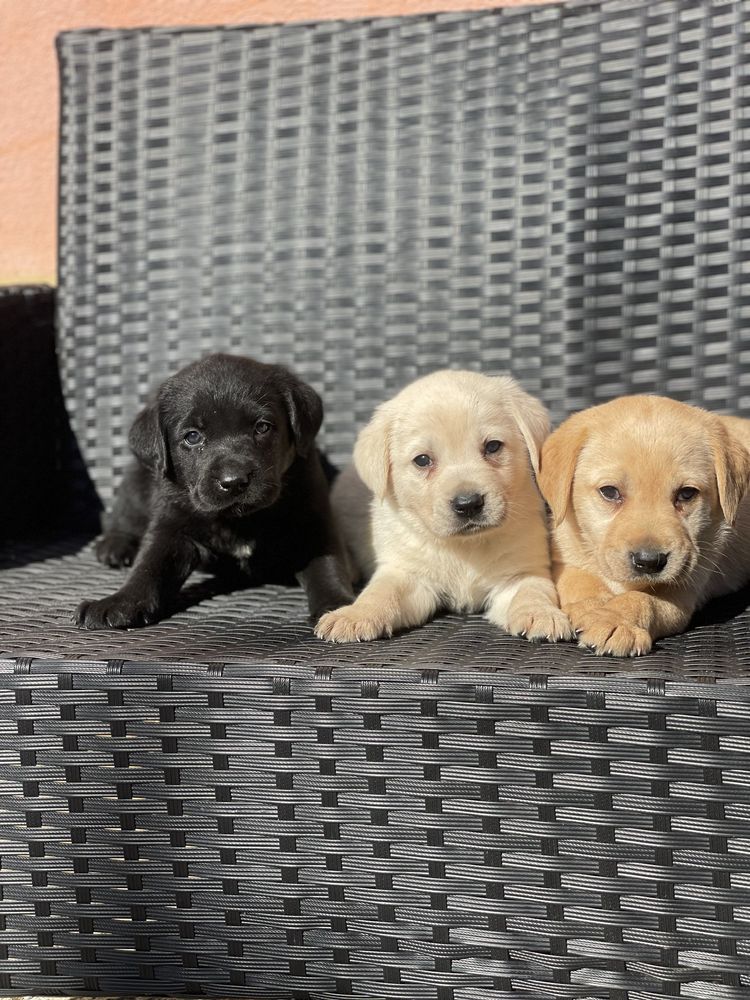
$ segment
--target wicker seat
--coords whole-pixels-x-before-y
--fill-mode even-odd
[[[192,577],[175,616],[146,630],[105,633],[77,630],[70,619],[79,600],[111,592],[121,575],[96,564],[88,528],[92,493],[108,504],[127,457],[127,427],[154,383],[189,359],[218,348],[286,362],[318,388],[327,406],[321,444],[341,464],[372,407],[416,375],[444,366],[511,372],[559,418],[624,392],[652,391],[750,416],[750,336],[747,332],[750,1],[746,0],[573,0],[568,4],[457,14],[271,27],[73,32],[61,37],[60,281],[56,328],[59,376],[67,412],[50,458],[59,521],[23,541],[19,510],[0,556],[0,984],[3,993],[203,993],[300,1000],[353,996],[385,1000],[619,1000],[750,997],[750,864],[747,851],[750,810],[750,596],[744,593],[710,606],[686,635],[664,640],[642,661],[600,660],[572,644],[534,645],[502,634],[477,617],[447,616],[388,641],[335,647],[313,638],[301,591],[277,587],[224,591],[212,578]],[[18,399],[46,396],[17,384]]]

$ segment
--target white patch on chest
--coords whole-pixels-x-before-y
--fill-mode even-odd
[[[249,558],[253,555],[255,548],[255,542],[249,542],[244,544],[239,545],[234,548],[233,553],[234,557],[238,559],[245,559]]]

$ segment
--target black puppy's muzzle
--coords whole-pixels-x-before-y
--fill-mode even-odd
[[[210,471],[210,479],[216,496],[219,501],[228,501],[236,499],[247,493],[252,493],[262,488],[258,466],[252,458],[235,454],[224,458],[214,464]]]
[[[244,492],[250,484],[252,476],[251,472],[234,470],[232,471],[223,471],[217,478],[216,482],[220,491],[228,496],[236,496]]]
[[[222,510],[230,508],[249,510],[266,506],[278,497],[279,485],[275,476],[270,476],[251,459],[234,456],[214,464],[203,479],[197,494],[202,507],[207,509]]]

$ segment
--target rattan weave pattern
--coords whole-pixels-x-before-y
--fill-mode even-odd
[[[39,549],[12,546],[0,578],[0,945],[0,989],[7,991],[199,992],[303,1000],[353,996],[400,1000],[653,999],[676,996],[740,998],[750,994],[750,874],[746,860],[750,777],[749,614],[672,639],[643,663],[600,662],[572,647],[533,646],[454,615],[390,641],[335,649],[312,638],[300,593],[279,587],[215,596],[209,582],[198,582],[191,598],[203,600],[155,628],[113,635],[78,631],[69,621],[76,600],[118,577],[70,542]]]
[[[63,380],[78,441],[106,502],[126,458],[126,427],[151,385],[187,360],[217,347],[289,362],[321,391],[328,411],[322,442],[342,462],[373,406],[414,376],[447,365],[511,371],[550,406],[554,418],[626,391],[661,391],[697,403],[750,414],[747,182],[750,80],[750,0],[606,0],[474,13],[268,27],[76,32],[61,36],[62,110],[59,325]]]
[[[200,579],[175,617],[147,630],[113,634],[79,632],[68,620],[78,599],[109,591],[118,577],[74,543],[8,551],[0,579],[0,986],[3,992],[207,993],[284,1000],[633,1000],[750,998],[750,740],[750,618],[741,600],[637,664],[598,660],[570,645],[533,647],[473,619],[448,616],[391,641],[335,649],[313,639],[298,592],[273,587],[224,595]],[[106,502],[125,462],[127,425],[152,383],[195,355],[220,347],[288,362],[317,386],[327,406],[323,443],[340,462],[372,407],[411,377],[446,364],[512,371],[559,416],[622,391],[653,390],[750,415],[750,345],[747,325],[750,0],[573,0],[550,7],[279,27],[73,32],[60,37],[62,88],[59,351],[67,404],[83,455]]]
[[[170,992],[188,988],[254,996],[420,998],[747,996],[749,960],[746,932],[747,713],[750,688],[734,686],[712,703],[694,685],[609,679],[589,690],[573,683],[446,672],[370,672],[355,665],[313,675],[303,668],[236,664],[212,671],[194,666],[166,671],[163,663],[69,664],[38,662],[16,668],[0,662],[0,698],[4,700],[2,795],[3,828],[26,827],[17,844],[6,837],[3,861],[7,988]]]
[[[456,671],[371,670],[354,664],[313,672],[301,665],[168,666],[161,662],[69,663],[42,661],[0,662],[0,798],[5,958],[0,987],[19,990],[198,991],[262,997],[493,998],[746,997],[750,985],[747,923],[748,718],[750,685],[720,684],[710,699],[698,684],[605,678],[587,686],[581,679],[520,677]]]
[[[275,586],[226,592],[213,578],[194,576],[184,590],[177,613],[157,625],[129,631],[84,631],[73,624],[72,615],[81,600],[104,596],[119,587],[125,574],[97,564],[91,546],[71,539],[61,543],[10,545],[0,552],[0,588],[0,656],[95,660],[124,659],[175,662],[251,662],[302,665],[318,670],[334,670],[346,664],[356,664],[377,674],[381,668],[482,670],[525,675],[613,675],[697,681],[727,679],[750,680],[750,609],[750,593],[742,592],[730,608],[716,601],[688,634],[661,640],[653,653],[641,661],[600,659],[572,644],[534,644],[506,635],[479,616],[445,615],[423,627],[374,643],[335,645],[317,640],[313,635],[302,590]]]

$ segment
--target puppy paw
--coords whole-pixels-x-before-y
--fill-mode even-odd
[[[597,655],[607,655],[621,657],[633,657],[647,654],[652,648],[652,638],[648,631],[636,625],[624,621],[604,608],[590,610],[587,614],[578,616],[574,624],[578,633],[579,645],[590,649]]]
[[[80,603],[74,619],[78,626],[89,629],[99,629],[114,628],[125,629],[142,627],[156,622],[161,616],[157,603],[151,599],[117,593],[103,599]]]
[[[140,539],[134,536],[121,533],[108,533],[99,537],[95,544],[95,554],[98,561],[103,564],[113,568],[127,567],[132,565],[139,547]]]
[[[364,609],[357,608],[356,603],[325,613],[319,620],[314,630],[317,637],[331,642],[354,642],[369,641],[379,638],[391,636],[393,629],[392,624],[383,617],[375,614],[370,614]]]
[[[507,625],[507,630],[512,634],[521,636],[532,642],[547,641],[555,642],[574,638],[575,634],[568,617],[564,612],[554,606],[550,605],[534,609],[522,609],[510,615]]]
[[[606,594],[599,597],[588,598],[564,605],[564,610],[570,620],[574,630],[579,630],[585,626],[583,623],[588,620],[588,616],[595,614],[611,599],[612,594]]]

